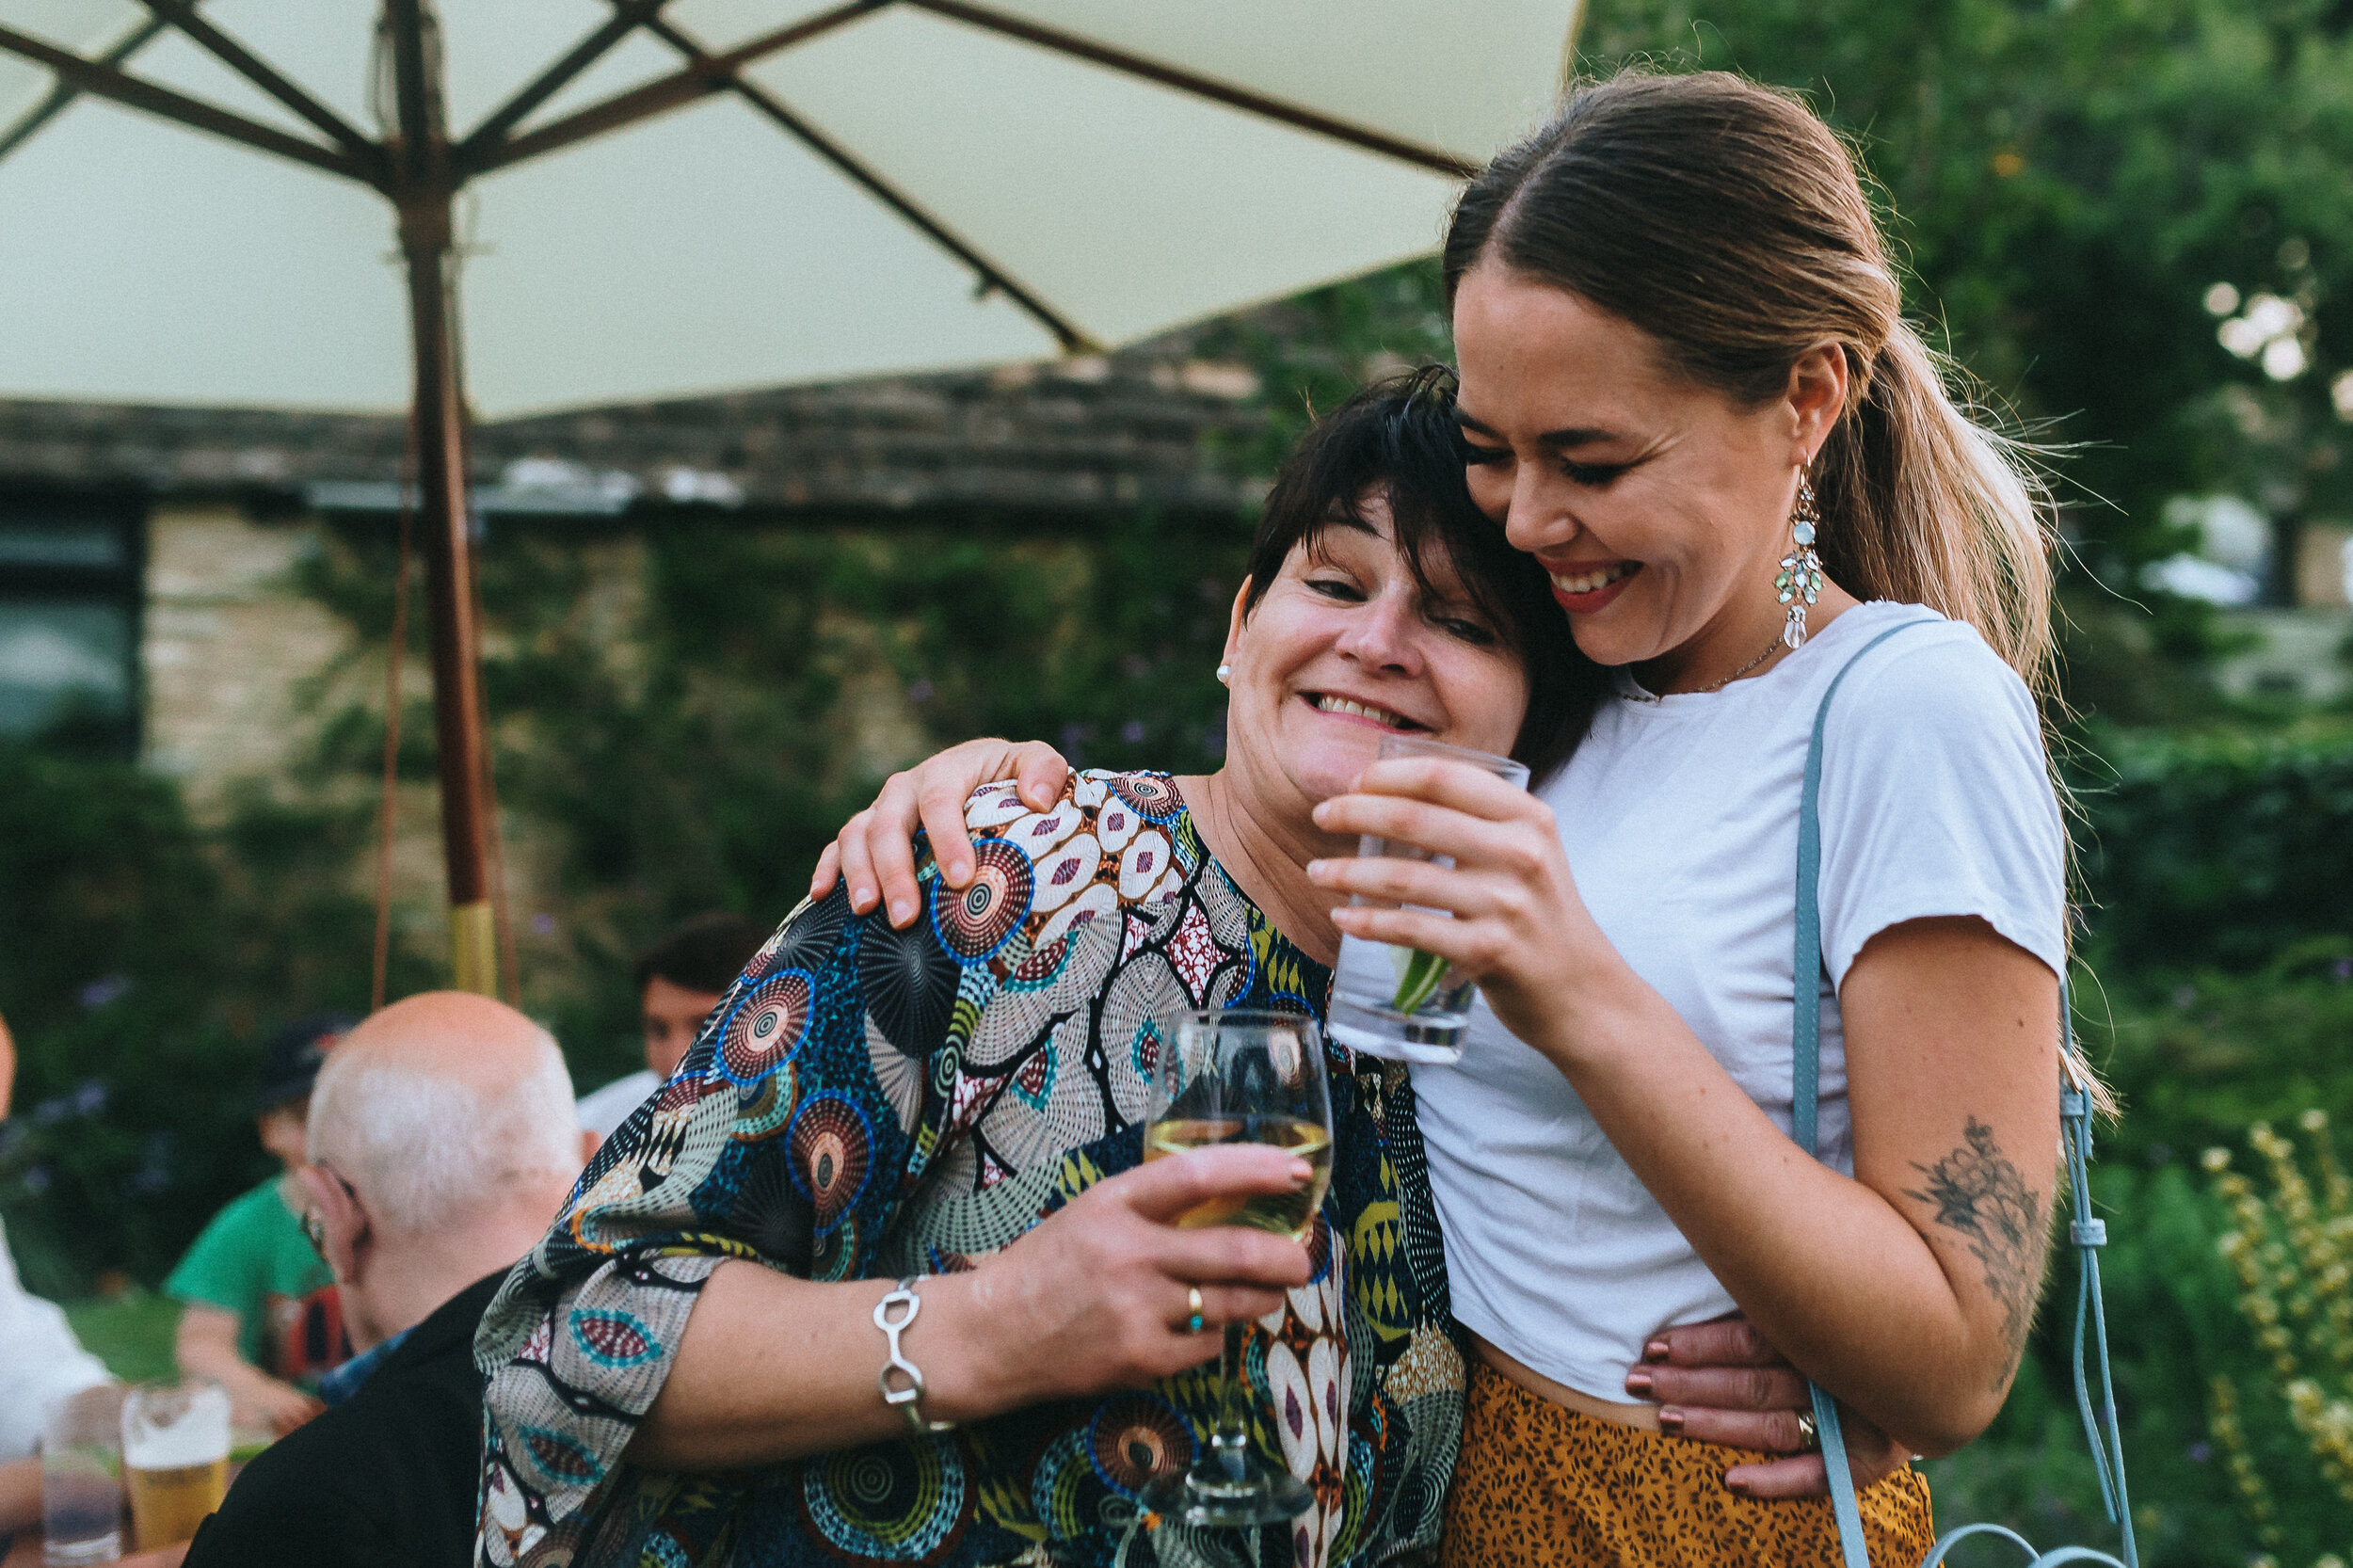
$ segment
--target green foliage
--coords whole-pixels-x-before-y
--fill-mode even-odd
[[[337,850],[322,817],[249,796],[216,831],[193,824],[172,782],[117,761],[0,745],[0,1009],[19,1045],[14,1118],[0,1129],[0,1208],[26,1278],[49,1293],[79,1293],[105,1267],[157,1280],[208,1215],[272,1166],[252,1135],[250,1109],[258,1034],[312,1007],[364,1005],[367,909],[313,864]]]
[[[2077,840],[2094,907],[2095,952],[2136,968],[2207,965],[2249,968],[2267,961],[2302,937],[2353,930],[2346,891],[2353,884],[2353,731],[2333,724],[2283,734],[2097,732],[2089,738],[2078,787],[2088,819]]]
[[[496,532],[481,549],[486,701],[494,720],[501,805],[538,840],[556,932],[526,970],[525,1005],[551,1020],[585,1084],[635,1064],[629,956],[677,920],[716,906],[777,920],[800,898],[819,850],[892,769],[972,734],[1046,735],[1081,764],[1207,771],[1223,751],[1223,695],[1213,677],[1247,538],[1241,525],[1177,530],[1138,514],[1072,536],[992,525],[978,528],[775,525],[712,513],[665,516],[636,542],[517,527]],[[378,534],[344,534],[311,567],[310,590],[365,635],[390,621],[391,547]],[[327,717],[310,771],[324,794],[364,792],[381,768],[382,719],[370,684]],[[430,723],[406,715],[401,747],[404,776],[433,776]]]
[[[2251,1387],[2217,1371],[2212,1381],[2217,1433],[2232,1451],[2233,1478],[2243,1512],[2265,1546],[2284,1545],[2300,1513],[2326,1516],[2338,1531],[2353,1513],[2353,1189],[2337,1160],[2327,1114],[2315,1107],[2297,1118],[2311,1146],[2310,1162],[2290,1142],[2261,1122],[2249,1129],[2249,1142],[2269,1169],[2268,1195],[2231,1165],[2231,1150],[2212,1148],[2202,1160],[2233,1223],[2217,1243],[2243,1288],[2237,1304],[2266,1364]],[[2301,1444],[2301,1453],[2257,1455],[2253,1430],[2257,1422],[2267,1436],[2282,1428]]]

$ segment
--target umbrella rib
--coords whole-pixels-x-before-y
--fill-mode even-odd
[[[616,95],[538,129],[517,136],[503,136],[477,146],[473,137],[452,154],[461,179],[469,179],[643,120],[729,88],[729,75],[744,65],[837,28],[892,4],[895,0],[849,0],[841,5],[715,55],[702,56],[677,73]]]
[[[963,263],[978,276],[984,287],[1002,293],[1054,335],[1065,353],[1095,352],[1098,345],[997,264],[760,86],[731,72],[726,84],[751,105]],[[650,29],[693,61],[712,59],[689,38],[665,23],[657,21],[649,23]]]
[[[349,154],[296,136],[5,27],[0,27],[0,49],[52,70],[61,81],[92,95],[373,186],[378,184],[373,170]]]
[[[963,0],[903,0],[907,5],[1215,102],[1451,177],[1467,178],[1482,164],[1398,137],[1048,27],[1004,15]]]
[[[59,79],[41,102],[0,133],[0,159],[8,156],[80,95],[82,89]],[[163,31],[163,24],[151,16],[97,58],[100,64],[117,66]]]
[[[152,15],[172,24],[246,79],[330,137],[356,160],[370,160],[380,155],[380,150],[330,109],[197,13],[191,0],[142,0]]]
[[[616,0],[616,14],[493,112],[459,143],[453,154],[462,164],[501,141],[516,125],[598,60],[637,26],[653,18],[669,0]]]

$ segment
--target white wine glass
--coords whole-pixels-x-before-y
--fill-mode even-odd
[[[1305,1241],[1314,1224],[1331,1176],[1333,1127],[1321,1034],[1314,1019],[1301,1015],[1240,1009],[1183,1013],[1175,1019],[1173,1049],[1152,1077],[1144,1158],[1147,1161],[1200,1147],[1265,1143],[1305,1160],[1313,1175],[1295,1191],[1209,1200],[1179,1218],[1178,1226],[1247,1225]],[[1249,1526],[1286,1521],[1314,1505],[1313,1492],[1286,1470],[1269,1470],[1251,1452],[1246,1414],[1247,1380],[1241,1366],[1242,1324],[1229,1321],[1225,1330],[1218,1417],[1209,1452],[1184,1473],[1160,1478],[1145,1488],[1142,1500],[1150,1511],[1191,1526]]]

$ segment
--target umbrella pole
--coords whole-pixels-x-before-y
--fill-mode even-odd
[[[458,989],[496,996],[498,971],[493,910],[487,870],[488,809],[467,465],[467,417],[452,338],[446,270],[450,252],[451,200],[444,192],[403,205],[401,232],[408,274],[414,359],[420,514],[426,549],[442,826],[451,922],[454,986]]]
[[[428,0],[384,0],[382,34],[389,52],[395,114],[389,170],[407,272],[415,374],[413,415],[432,626],[432,657],[445,862],[450,906],[454,986],[495,997],[498,972],[496,929],[486,849],[496,825],[488,811],[468,486],[467,417],[451,312],[454,179],[443,102],[439,28]]]

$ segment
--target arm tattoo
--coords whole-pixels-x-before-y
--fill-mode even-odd
[[[1935,1222],[1966,1237],[1967,1250],[1984,1266],[1986,1286],[2002,1307],[2009,1355],[1993,1386],[1997,1393],[2009,1384],[2024,1352],[2041,1283],[2047,1237],[2041,1200],[1996,1144],[1992,1128],[1971,1116],[1965,1124],[1965,1142],[1931,1167],[1913,1163],[1927,1179],[1925,1192],[1906,1191],[1905,1195],[1935,1208]]]

